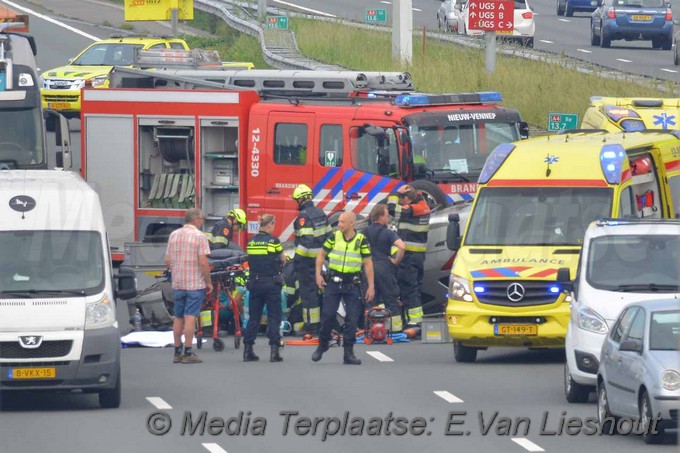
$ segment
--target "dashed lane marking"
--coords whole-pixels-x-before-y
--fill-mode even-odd
[[[553,41],[545,40],[539,40],[540,42],[548,44],[554,44],[554,42]]]
[[[565,19],[558,19],[558,21],[569,23],[571,22],[571,20]]]
[[[394,360],[386,355],[378,351],[366,351],[366,353],[374,358],[379,361],[384,362],[393,362]]]
[[[167,410],[172,409],[172,406],[171,406],[161,398],[159,397],[146,397],[147,401],[160,410]]]
[[[388,4],[388,5],[392,3],[393,2],[382,0],[381,1],[380,3],[384,4]]]
[[[422,9],[414,8],[412,8],[412,10],[418,12],[422,12]]]
[[[584,49],[579,49],[581,48],[577,49],[578,52],[587,53],[592,53],[592,51]]]
[[[630,60],[617,58],[616,60],[622,62],[627,63],[631,63],[632,61]]]
[[[434,391],[434,394],[438,396],[446,401],[450,403],[463,403],[464,401],[447,391]]]
[[[661,71],[663,71],[671,73],[678,73],[678,71],[676,70],[668,69],[664,68],[660,68]]]
[[[529,440],[525,438],[512,438],[512,441],[523,447],[525,449],[530,452],[544,452],[545,450],[539,446]]]
[[[328,17],[337,17],[336,15],[308,8],[281,0],[273,0],[274,3],[277,3],[295,8],[305,11]]]
[[[202,446],[210,452],[213,453],[227,453],[227,451],[220,447],[218,444],[214,443],[202,443]]]

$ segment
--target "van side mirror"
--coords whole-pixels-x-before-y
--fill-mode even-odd
[[[523,139],[528,139],[529,137],[529,126],[527,122],[523,121],[521,121],[518,126],[519,126],[519,130],[520,138]]]
[[[643,347],[641,341],[633,339],[629,339],[622,341],[619,347],[619,351],[629,351],[638,353],[642,353]]]
[[[116,281],[117,281],[115,294],[115,298],[125,300],[131,299],[137,296],[137,282],[135,273],[132,269],[121,267],[118,273],[115,277]]]
[[[570,279],[570,269],[566,267],[562,267],[564,268],[559,268],[556,277],[556,281],[564,291],[573,291],[573,283]]]
[[[448,217],[449,223],[447,227],[446,239],[446,243],[448,250],[455,251],[459,249],[461,244],[460,219],[459,215],[456,213],[451,213]]]

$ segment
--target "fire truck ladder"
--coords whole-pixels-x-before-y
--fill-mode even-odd
[[[110,87],[169,88],[195,88],[248,89],[255,90],[262,94],[270,94],[283,93],[287,95],[297,95],[314,94],[326,96],[341,95],[346,96],[358,90],[403,91],[414,91],[410,74],[406,72],[317,71],[305,70],[238,70],[217,68],[213,69],[172,69],[160,68],[156,70],[144,70],[129,68],[115,67],[110,76]]]

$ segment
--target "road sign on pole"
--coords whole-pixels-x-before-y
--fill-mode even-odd
[[[387,11],[384,9],[365,9],[365,22],[370,23],[387,23]]]
[[[288,29],[288,16],[267,16],[266,24],[266,28]]]
[[[468,12],[469,16],[468,21],[470,30],[479,30],[503,32],[511,32],[514,28],[514,1],[500,0],[502,1],[492,0],[469,0]]]
[[[553,113],[549,113],[548,128],[549,131],[555,131],[576,129],[578,126],[579,114]]]

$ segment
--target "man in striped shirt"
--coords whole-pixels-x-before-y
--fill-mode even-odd
[[[213,287],[211,282],[208,258],[210,251],[209,241],[201,229],[204,219],[202,211],[196,207],[186,211],[184,227],[173,231],[170,235],[165,258],[166,266],[171,270],[174,301],[174,321],[173,328],[175,352],[173,363],[200,363],[201,359],[191,351],[196,321],[206,294],[212,292]],[[184,333],[184,355],[182,349],[181,337]]]

